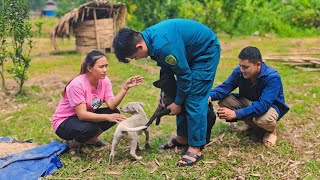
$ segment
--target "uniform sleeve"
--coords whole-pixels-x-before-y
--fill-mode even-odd
[[[276,99],[280,92],[281,80],[280,76],[274,76],[265,80],[265,87],[262,92],[261,96],[259,97],[258,101],[254,101],[251,106],[246,107],[235,111],[236,114],[238,119],[240,119],[246,116],[252,116],[254,117],[259,116],[263,114],[268,111],[268,110]]]
[[[163,48],[161,53],[162,55],[161,60],[165,63],[165,58],[171,55],[175,58],[176,62],[175,64],[168,64],[168,65],[176,76],[177,80],[177,94],[175,100],[176,105],[180,105],[184,103],[186,95],[187,95],[191,88],[192,84],[192,73],[187,61],[184,45],[183,46],[182,40],[177,40],[169,45],[168,45]],[[163,72],[168,70],[161,68]]]
[[[85,103],[86,103],[85,94],[84,89],[79,86],[74,85],[70,84],[69,83],[70,87],[68,87],[66,93],[71,107],[74,107],[80,104]]]
[[[211,100],[220,100],[227,96],[230,93],[239,86],[239,79],[240,71],[238,67],[235,69],[234,69],[230,76],[229,75],[228,79],[223,82],[223,83],[211,90],[210,94]]]
[[[114,95],[112,89],[112,85],[110,79],[106,77],[105,80],[105,87],[104,102],[105,102],[109,100],[114,98]]]

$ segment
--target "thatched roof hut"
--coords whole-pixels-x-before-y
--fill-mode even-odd
[[[52,43],[55,49],[59,49],[56,42],[56,37],[62,38],[69,37],[73,34],[76,38],[76,48],[78,52],[85,53],[91,50],[96,49],[103,51],[110,51],[112,47],[112,42],[115,34],[120,28],[124,27],[125,23],[125,17],[126,11],[124,3],[116,3],[108,1],[95,0],[84,4],[77,8],[65,14],[55,26],[52,30],[50,35]]]

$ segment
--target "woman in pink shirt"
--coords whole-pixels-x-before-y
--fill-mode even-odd
[[[80,143],[91,144],[97,146],[101,146],[105,145],[103,141],[99,140],[98,136],[118,122],[125,120],[127,118],[120,114],[119,110],[116,108],[120,103],[129,89],[140,84],[144,79],[140,76],[130,77],[123,85],[119,93],[115,96],[113,95],[111,82],[107,76],[108,61],[106,57],[102,52],[93,49],[86,57],[82,65],[81,70],[79,75],[68,83],[64,89],[63,96],[51,120],[51,124],[57,135],[64,140],[69,140],[69,149],[78,156]],[[104,102],[108,107],[106,108],[99,108]]]

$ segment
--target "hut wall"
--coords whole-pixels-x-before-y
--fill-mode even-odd
[[[86,21],[80,22],[75,25],[73,29],[74,34],[76,38],[76,47],[77,51],[82,53],[86,53],[94,49],[98,49],[102,51],[104,52],[106,48],[112,48],[112,43],[114,36],[115,32],[114,27],[114,21],[111,17],[107,19],[100,19],[96,20],[96,27],[95,25],[95,21],[93,20]],[[100,49],[98,47],[98,43],[99,41]],[[97,43],[97,38],[98,38],[98,42]]]

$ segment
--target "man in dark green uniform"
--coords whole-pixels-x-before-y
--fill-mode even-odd
[[[189,166],[200,160],[204,157],[201,151],[206,142],[207,121],[208,101],[209,93],[212,87],[220,57],[220,44],[214,32],[206,26],[198,22],[184,19],[169,19],[148,28],[141,33],[125,28],[120,30],[114,40],[113,44],[116,56],[121,62],[128,62],[127,58],[134,59],[140,59],[149,56],[158,63],[156,64],[161,67],[160,76],[164,74],[171,74],[176,76],[177,84],[177,92],[175,102],[168,106],[171,111],[170,115],[177,115],[177,135],[160,148],[166,149],[178,146],[188,145],[188,149],[186,153],[179,161],[179,166]]]

